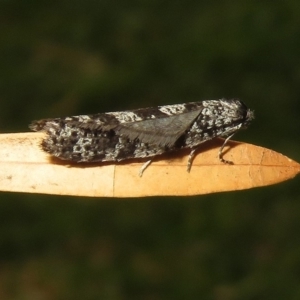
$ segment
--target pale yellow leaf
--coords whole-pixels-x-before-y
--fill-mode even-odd
[[[144,162],[140,161],[133,161],[114,164],[74,164],[70,165],[66,162],[51,158],[48,154],[41,150],[40,144],[45,133],[15,133],[15,134],[0,134],[0,191],[6,191],[66,195],[100,197],[135,197],[165,195],[195,195],[246,189],[274,184],[290,179],[297,175],[300,170],[300,165],[296,162],[281,154],[271,150],[257,146],[233,141],[229,142],[224,155],[225,159],[233,161],[234,165],[222,164],[218,159],[218,152],[223,140],[218,139],[205,143],[195,158],[190,174],[186,170],[188,151],[179,152],[157,158],[145,171],[142,177],[139,177],[139,171]]]

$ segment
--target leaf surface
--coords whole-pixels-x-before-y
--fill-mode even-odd
[[[0,135],[0,190],[5,191],[98,197],[135,197],[168,195],[169,196],[181,196],[205,194],[246,189],[274,184],[293,178],[300,172],[300,164],[277,152],[261,147],[249,144],[232,141],[229,142],[225,149],[224,158],[233,161],[234,165],[228,165],[219,161],[218,152],[223,140],[217,139],[204,143],[199,150],[193,162],[190,174],[186,170],[189,151],[181,151],[156,158],[145,171],[142,177],[139,177],[139,170],[145,161],[130,161],[113,164],[104,163],[90,164],[71,164],[67,162],[52,158],[39,147],[44,133],[37,133],[17,133]]]

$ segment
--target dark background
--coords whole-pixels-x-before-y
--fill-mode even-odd
[[[299,124],[300,64],[300,2],[295,0],[251,1],[226,0],[222,1],[109,0],[53,1],[30,0],[24,1],[0,0],[0,132],[28,131],[28,123],[35,119],[119,110],[210,99],[239,97],[255,112],[256,118],[248,130],[239,133],[235,139],[271,148],[300,162]],[[144,299],[148,300],[171,299],[214,299],[219,300],[244,299],[300,299],[300,203],[298,178],[278,185],[250,190],[195,197],[131,199],[118,200],[1,193],[0,200],[0,299]]]

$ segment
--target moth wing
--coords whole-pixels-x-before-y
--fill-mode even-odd
[[[199,114],[199,110],[195,110],[195,111],[183,113],[181,114],[146,120],[135,122],[127,123],[123,123],[117,126],[114,130],[119,134],[126,135],[129,139],[133,140],[138,138],[141,142],[165,146],[169,146],[174,144],[178,139],[189,127],[192,122],[196,119]]]
[[[51,128],[56,129],[60,127],[78,128],[92,130],[108,131],[113,129],[118,126],[119,122],[115,117],[108,114],[97,114],[93,115],[82,115],[63,118],[45,119],[34,121],[28,127],[34,131],[47,131]]]

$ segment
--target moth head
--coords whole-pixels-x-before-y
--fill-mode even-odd
[[[248,108],[247,107],[242,101],[241,103],[243,106],[243,115],[242,128],[247,128],[248,126],[254,118],[254,111]]]

